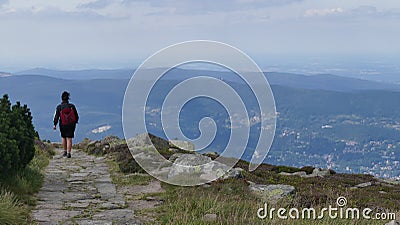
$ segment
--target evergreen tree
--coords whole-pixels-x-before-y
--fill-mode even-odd
[[[11,172],[22,169],[32,160],[35,150],[34,145],[35,131],[32,122],[32,116],[27,104],[23,106],[18,102],[12,107],[8,95],[4,95],[0,100],[0,174],[4,175]]]

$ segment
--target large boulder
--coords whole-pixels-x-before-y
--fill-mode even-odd
[[[218,179],[238,178],[242,178],[242,171],[240,168],[236,168],[232,169],[226,165],[217,161],[213,161],[210,157],[199,154],[175,154],[170,157],[174,159],[174,163],[171,167],[168,175],[168,179],[174,180],[174,178],[189,176],[196,176],[201,179],[205,181],[210,181]]]
[[[295,191],[295,187],[288,185],[279,184],[277,185],[269,185],[255,184],[251,184],[249,187],[251,192],[264,201],[267,202],[275,204],[276,203],[280,200],[286,197],[294,195]]]

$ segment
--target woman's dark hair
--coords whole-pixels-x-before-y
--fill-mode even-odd
[[[62,101],[68,101],[70,98],[70,93],[66,91],[64,91],[61,96]]]

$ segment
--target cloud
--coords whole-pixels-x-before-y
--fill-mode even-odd
[[[130,6],[129,5],[140,2],[144,2],[148,3],[151,7],[160,8],[175,8],[174,13],[185,14],[198,14],[214,12],[228,12],[245,10],[254,9],[264,8],[276,6],[282,6],[297,3],[303,2],[305,0],[271,0],[267,1],[263,0],[221,0],[217,1],[213,0],[204,0],[200,1],[196,0],[188,0],[184,1],[178,0],[166,0],[162,1],[156,0],[123,0],[122,4]]]
[[[115,1],[112,0],[98,0],[84,4],[79,5],[78,8],[82,8],[97,9],[101,9],[105,8],[110,5]]]
[[[30,7],[32,8],[19,9],[11,8],[1,11],[0,12],[0,18],[15,19],[22,20],[20,19],[33,20],[41,20],[46,21],[53,20],[72,20],[83,21],[81,20],[90,21],[100,21],[109,20],[110,18],[91,11],[65,11],[58,8],[50,7]]]
[[[382,10],[378,10],[376,7],[372,6],[367,6],[365,5],[351,10],[350,13],[352,16],[361,17],[366,17],[385,18],[400,18],[400,10],[398,9]]]
[[[304,14],[305,17],[325,16],[326,16],[342,14],[346,11],[342,8],[338,7],[339,8],[335,8],[319,9],[308,9]]]
[[[335,8],[315,9],[309,9],[305,11],[304,16],[307,17],[316,17],[335,16],[339,16],[353,19],[358,18],[369,18],[373,19],[382,18],[400,18],[400,9],[384,9],[378,10],[378,8],[374,6],[363,5],[356,8],[349,9],[345,10],[344,8],[340,7]]]

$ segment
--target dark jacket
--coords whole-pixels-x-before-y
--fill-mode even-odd
[[[61,110],[65,109],[66,108],[72,108],[75,114],[76,118],[76,122],[77,124],[79,120],[79,116],[77,111],[75,105],[72,104],[68,102],[62,102],[61,104],[57,106],[54,118],[54,126],[56,126],[59,121],[61,125],[61,121],[60,114]]]

